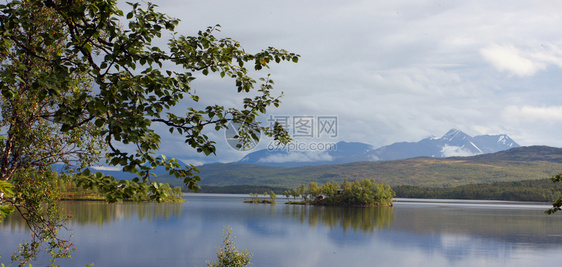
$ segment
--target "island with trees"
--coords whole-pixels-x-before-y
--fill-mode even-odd
[[[264,192],[262,197],[257,193],[250,193],[251,198],[244,201],[244,203],[264,204],[275,204],[276,202],[277,196],[274,191],[270,191],[268,194],[268,192]]]
[[[353,206],[370,207],[393,206],[393,200],[395,193],[390,186],[382,183],[376,183],[374,179],[355,180],[350,182],[346,179],[339,185],[332,181],[319,186],[317,182],[311,182],[307,187],[303,184],[296,189],[290,190],[286,190],[284,194],[287,198],[294,197],[295,201],[290,201],[286,204],[305,204],[331,206]],[[301,201],[296,201],[300,196]]]

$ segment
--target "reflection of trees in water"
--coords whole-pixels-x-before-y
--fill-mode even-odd
[[[269,217],[273,217],[276,213],[277,208],[277,204],[272,204],[250,203],[252,204],[248,204],[249,210],[249,216],[252,217],[263,217],[261,216]]]
[[[163,219],[168,220],[171,216],[178,217],[181,215],[182,203],[139,203],[129,202],[109,204],[102,202],[66,202],[65,208],[72,216],[72,221],[81,224],[87,224],[96,223],[101,226],[104,223],[121,220],[128,220],[132,218],[136,218],[140,220],[151,220],[163,218]]]
[[[17,211],[16,211],[5,217],[2,223],[0,223],[0,230],[8,230],[8,228],[10,232],[18,232],[22,230],[22,229],[25,231],[29,231],[25,222],[21,216]]]
[[[547,215],[542,212],[548,208],[528,209],[522,206],[513,205],[509,208],[494,208],[490,205],[458,206],[454,205],[432,206],[411,206],[403,203],[395,215],[395,221],[392,228],[400,231],[426,235],[445,234],[456,236],[464,236],[479,237],[496,240],[502,242],[509,242],[510,245],[525,246],[540,248],[554,247],[558,248],[562,247],[562,215]]]
[[[356,207],[321,207],[296,205],[288,207],[290,212],[285,212],[285,214],[297,219],[303,224],[307,223],[312,227],[316,227],[319,223],[333,230],[336,228],[342,228],[344,232],[350,230],[366,232],[373,232],[377,229],[382,229],[390,226],[393,220],[393,207],[366,207],[362,208]]]
[[[128,220],[132,218],[136,218],[140,220],[146,220],[150,221],[156,219],[162,219],[167,220],[171,217],[178,217],[181,215],[182,203],[139,203],[129,202],[108,204],[102,201],[64,201],[59,204],[66,212],[69,216],[69,223],[77,223],[81,225],[94,224],[102,225],[105,223],[122,220]],[[27,228],[25,222],[17,212],[6,217],[4,221],[1,225],[2,230],[9,227],[11,231],[21,230],[23,228]]]

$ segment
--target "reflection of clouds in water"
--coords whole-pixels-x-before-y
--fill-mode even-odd
[[[546,258],[549,253],[559,253],[560,246],[557,248],[543,249],[531,248],[506,242],[502,242],[484,237],[476,237],[468,234],[434,233],[417,233],[388,230],[376,234],[380,242],[385,244],[394,250],[408,251],[409,258],[416,259],[414,258],[422,259],[430,257],[433,266],[496,266],[500,265],[521,266],[552,266],[548,264],[544,265],[537,264],[535,260],[555,262],[555,260]],[[413,266],[407,265],[394,263],[400,266]],[[399,263],[405,259],[400,259]]]
[[[495,205],[488,207],[483,202],[473,206],[463,203],[462,207],[438,207],[433,204],[417,204],[415,208],[390,208],[387,216],[382,212],[374,212],[368,209],[355,209],[301,206],[285,207],[284,216],[325,235],[310,245],[320,249],[330,242],[333,251],[347,250],[354,248],[362,251],[367,247],[378,246],[378,254],[386,249],[409,251],[406,253],[422,258],[431,257],[436,266],[447,266],[472,262],[476,266],[478,261],[495,263],[499,261],[505,263],[505,258],[512,258],[530,251],[543,250],[545,245],[562,248],[562,239],[558,235],[544,234],[545,219],[551,231],[559,231],[562,221],[557,218],[550,219],[536,216],[537,207],[526,209],[527,206],[518,206],[522,211],[511,205],[504,207]],[[397,262],[404,263],[409,261],[402,256]],[[387,256],[380,256],[384,260]]]
[[[396,208],[402,212],[397,212],[391,229],[413,234],[442,234],[461,236],[467,236],[491,240],[492,241],[530,249],[545,249],[555,247],[562,248],[562,238],[555,235],[562,233],[562,216],[547,216],[543,214],[544,209],[539,206],[529,207],[529,205],[499,205],[494,204],[488,206],[482,202],[475,204],[454,205],[429,203],[425,205],[420,203],[413,205],[399,203]]]
[[[286,228],[282,222],[269,220],[265,219],[259,219],[255,220],[247,220],[246,226],[248,230],[254,233],[259,235],[266,236],[280,237],[287,236],[288,232]]]
[[[474,238],[468,235],[446,234],[442,234],[438,250],[448,261],[455,263],[471,257],[486,258],[498,258],[502,256],[511,256],[513,251],[511,246],[505,246],[504,243],[500,243],[489,240],[478,238]]]
[[[496,207],[483,210],[482,205],[447,206],[431,204],[397,205],[386,213],[367,208],[355,209],[303,206],[242,204],[243,198],[229,197],[216,198],[198,197],[180,205],[180,213],[176,213],[175,208],[163,213],[154,209],[144,208],[131,212],[122,211],[128,219],[105,218],[100,225],[96,221],[74,225],[74,240],[78,250],[73,256],[75,260],[59,262],[64,266],[82,266],[94,262],[96,266],[187,266],[202,265],[216,255],[215,247],[222,243],[221,233],[225,227],[231,226],[238,249],[247,249],[255,255],[252,260],[253,266],[415,266],[423,265],[442,266],[554,266],[562,260],[562,217],[537,215],[537,209],[528,209],[520,205],[520,209]],[[9,233],[0,230],[0,253],[6,254],[7,242],[19,242],[13,238],[26,233]],[[104,211],[95,214],[115,215]],[[2,230],[8,229],[4,223]]]
[[[507,207],[484,207],[486,204],[466,205],[459,207],[447,206],[439,207],[432,204],[425,205],[417,203],[415,207],[398,205],[396,209],[394,222],[390,228],[375,233],[378,240],[396,249],[405,250],[410,252],[417,251],[429,256],[442,258],[448,267],[453,264],[472,265],[465,263],[479,260],[484,263],[489,262],[493,265],[499,261],[503,264],[513,258],[524,254],[531,258],[539,254],[548,254],[547,250],[555,250],[559,251],[562,247],[562,239],[552,235],[553,232],[560,232],[562,228],[562,218],[549,217],[537,212],[537,208],[511,205]],[[515,266],[525,266],[518,263]]]
[[[388,209],[388,212],[373,212],[378,209],[293,206],[278,204],[274,206],[264,205],[237,206],[243,214],[221,220],[237,223],[231,225],[239,238],[236,242],[240,248],[248,248],[254,255],[254,266],[371,266],[375,264],[382,266],[417,266],[421,263],[430,263],[434,266],[445,266],[458,265],[475,266],[520,265],[519,255],[527,255],[525,259],[528,263],[546,261],[553,255],[552,249],[547,252],[524,243],[534,241],[522,238],[521,233],[533,233],[534,238],[542,236],[535,230],[547,224],[550,229],[562,229],[561,221],[536,216],[536,209],[521,211],[512,208],[496,207],[482,210],[480,202],[477,209],[467,205],[457,208],[448,207],[444,208],[431,205],[416,205],[412,208],[397,206]],[[550,245],[561,247],[562,241],[551,240]],[[550,220],[545,224],[544,220]]]

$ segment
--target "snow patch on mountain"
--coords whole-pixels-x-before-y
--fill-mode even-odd
[[[483,154],[484,153],[477,145],[472,142],[469,143],[473,146],[473,147],[479,151],[478,155],[479,154]]]

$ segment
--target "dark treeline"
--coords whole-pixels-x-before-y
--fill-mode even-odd
[[[560,191],[553,190],[554,185],[551,179],[542,179],[540,180],[530,180],[514,182],[503,182],[484,184],[479,184],[465,185],[456,187],[444,188],[432,188],[404,185],[393,187],[397,197],[402,198],[424,198],[447,199],[462,199],[485,200],[531,201],[544,202],[550,202],[556,199],[560,196]]]
[[[247,194],[259,192],[260,193],[265,192],[269,192],[273,191],[277,194],[281,194],[288,189],[287,188],[266,186],[248,185],[219,186],[207,186],[203,185],[199,190],[199,193],[212,193],[235,194]],[[185,192],[194,192],[186,188],[181,188]]]
[[[554,185],[550,179],[542,179],[538,180],[530,180],[514,182],[502,182],[483,184],[476,184],[445,188],[434,188],[404,185],[392,187],[398,198],[424,198],[447,199],[463,199],[496,200],[523,201],[551,202],[560,196],[560,191],[553,191]],[[260,192],[274,192],[280,195],[284,192],[290,189],[279,187],[247,185],[235,185],[233,186],[202,186],[199,192],[204,193],[227,193],[246,194]],[[184,192],[193,192],[184,188]]]

